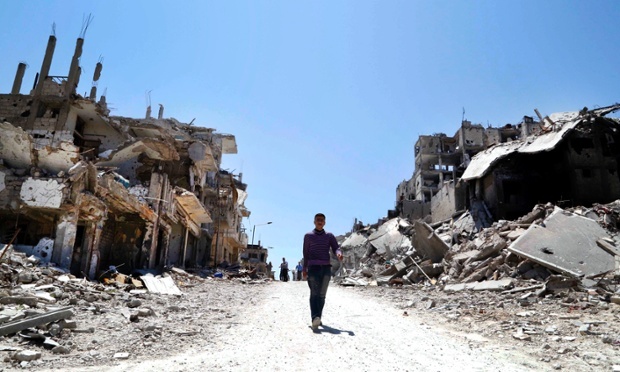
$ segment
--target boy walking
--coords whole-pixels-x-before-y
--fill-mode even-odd
[[[342,253],[334,235],[324,230],[326,220],[325,215],[321,213],[317,213],[314,218],[314,222],[315,228],[304,236],[303,255],[303,278],[307,279],[310,290],[310,307],[312,323],[312,329],[315,330],[321,325],[321,318],[326,296],[327,289],[331,278],[330,249],[337,256],[338,260],[342,261]]]

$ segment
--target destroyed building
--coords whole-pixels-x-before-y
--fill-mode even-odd
[[[591,110],[585,108],[578,112],[552,114],[544,118],[537,112],[541,121],[536,121],[531,117],[525,116],[521,122],[515,125],[508,124],[499,128],[485,127],[463,120],[455,136],[449,137],[443,133],[420,136],[415,145],[415,169],[412,178],[401,182],[396,189],[396,209],[388,212],[388,216],[415,219],[425,218],[429,222],[439,222],[450,218],[458,211],[479,209],[488,221],[517,218],[531,210],[534,205],[547,202],[558,203],[565,206],[588,205],[594,202],[606,203],[620,198],[620,179],[617,159],[620,154],[618,131],[620,121],[604,116],[619,109],[620,105],[613,105],[608,107]]]
[[[248,244],[246,249],[240,254],[240,264],[245,267],[251,271],[253,271],[257,274],[261,274],[265,277],[269,278],[272,274],[271,269],[267,264],[268,260],[268,249],[262,246],[259,240],[259,244]]]
[[[0,237],[0,245],[10,244],[19,249],[68,270],[75,275],[93,278],[111,265],[128,274],[135,269],[159,269],[169,265],[188,267],[212,265],[223,260],[236,261],[241,249],[248,245],[242,219],[251,213],[244,206],[247,185],[242,182],[242,177],[220,169],[223,154],[238,153],[234,135],[217,133],[214,129],[182,123],[172,118],[164,118],[161,104],[157,118],[152,117],[150,105],[143,119],[110,116],[105,95],[97,96],[97,86],[103,67],[101,61],[96,65],[89,96],[85,97],[75,92],[82,73],[79,63],[85,38],[78,37],[68,76],[57,76],[50,73],[57,37],[50,35],[40,71],[29,94],[21,93],[26,64],[19,63],[11,92],[0,96]]]
[[[501,286],[499,279],[512,283],[511,278],[547,280],[552,274],[568,276],[586,286],[592,286],[592,278],[617,275],[619,268],[618,205],[620,198],[620,179],[618,166],[620,119],[606,116],[620,109],[619,103],[607,107],[541,116],[539,123],[526,116],[520,125],[500,128],[484,128],[465,122],[453,138],[440,134],[420,137],[416,144],[416,170],[412,178],[397,187],[397,209],[386,219],[365,227],[355,226],[342,243],[345,269],[352,270],[352,278],[347,278],[349,284],[358,285],[365,282],[360,276],[371,277],[380,285],[398,279],[414,284],[423,276],[434,284],[438,278],[444,283],[456,281],[463,283],[494,281],[480,286]]]

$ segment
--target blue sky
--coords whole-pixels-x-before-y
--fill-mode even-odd
[[[146,109],[145,91],[150,91],[155,113],[159,102],[165,106],[165,115],[236,135],[239,153],[225,157],[223,167],[236,173],[241,172],[250,192],[246,204],[253,214],[244,222],[251,239],[252,227],[273,220],[271,225],[257,226],[255,240],[272,248],[270,258],[275,265],[284,255],[291,263],[300,259],[303,234],[311,229],[313,216],[319,210],[327,215],[326,229],[340,235],[350,230],[354,217],[373,224],[394,206],[396,184],[412,175],[414,168],[413,147],[418,135],[444,132],[453,136],[459,125],[464,107],[466,120],[496,126],[517,122],[525,115],[533,116],[536,107],[544,114],[607,105],[620,101],[620,54],[615,42],[620,34],[620,1],[334,1],[4,1],[0,2],[1,37],[0,92],[10,92],[17,64],[25,60],[29,65],[21,92],[27,93],[40,66],[52,23],[56,23],[57,44],[51,75],[66,75],[85,14],[95,16],[86,33],[79,92],[89,92],[96,62],[101,55],[105,61],[98,92],[107,89],[107,100],[115,115],[142,117]]]

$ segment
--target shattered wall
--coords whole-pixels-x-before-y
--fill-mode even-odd
[[[407,219],[411,221],[417,219],[421,219],[427,216],[431,213],[431,209],[430,202],[423,202],[419,200],[404,200],[402,203],[402,216]]]
[[[0,122],[5,121],[10,122],[17,126],[21,126],[20,124],[26,121],[27,118],[30,114],[30,110],[32,102],[32,98],[27,95],[0,94]]]
[[[408,180],[404,180],[397,186],[396,191],[396,200],[399,201],[406,200],[410,200],[415,198],[415,180],[412,176],[412,178]]]
[[[466,197],[464,189],[455,186],[454,180],[449,182],[444,182],[443,186],[438,191],[431,200],[430,205],[432,222],[442,221],[451,218],[454,213],[465,208]]]
[[[20,198],[28,207],[48,208],[57,209],[63,204],[65,186],[54,179],[39,179],[27,178],[21,186],[20,194]]]
[[[485,128],[478,124],[473,126],[470,122],[466,120],[462,122],[461,128],[457,131],[458,141],[458,145],[460,149],[469,150],[477,150],[485,148]]]
[[[603,118],[599,118],[592,127],[590,132],[576,132],[572,134],[567,142],[566,157],[572,173],[571,182],[573,197],[583,204],[590,204],[594,202],[609,202],[620,197],[620,175],[618,171],[618,158],[620,154],[620,136],[617,130],[613,131],[608,127],[609,123]]]

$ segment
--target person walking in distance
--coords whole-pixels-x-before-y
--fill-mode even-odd
[[[301,261],[297,264],[296,269],[296,275],[297,275],[296,279],[297,281],[301,281],[302,279],[302,274],[303,268],[302,261]]]
[[[303,278],[307,280],[310,291],[310,308],[312,323],[312,329],[315,330],[322,324],[321,319],[328,287],[331,277],[330,248],[341,262],[343,256],[336,239],[334,235],[324,230],[326,220],[325,215],[321,213],[317,213],[314,217],[314,222],[315,228],[310,232],[305,234],[303,246]]]
[[[282,262],[280,265],[280,280],[286,282],[288,281],[288,262],[286,261],[284,257],[282,258]]]

